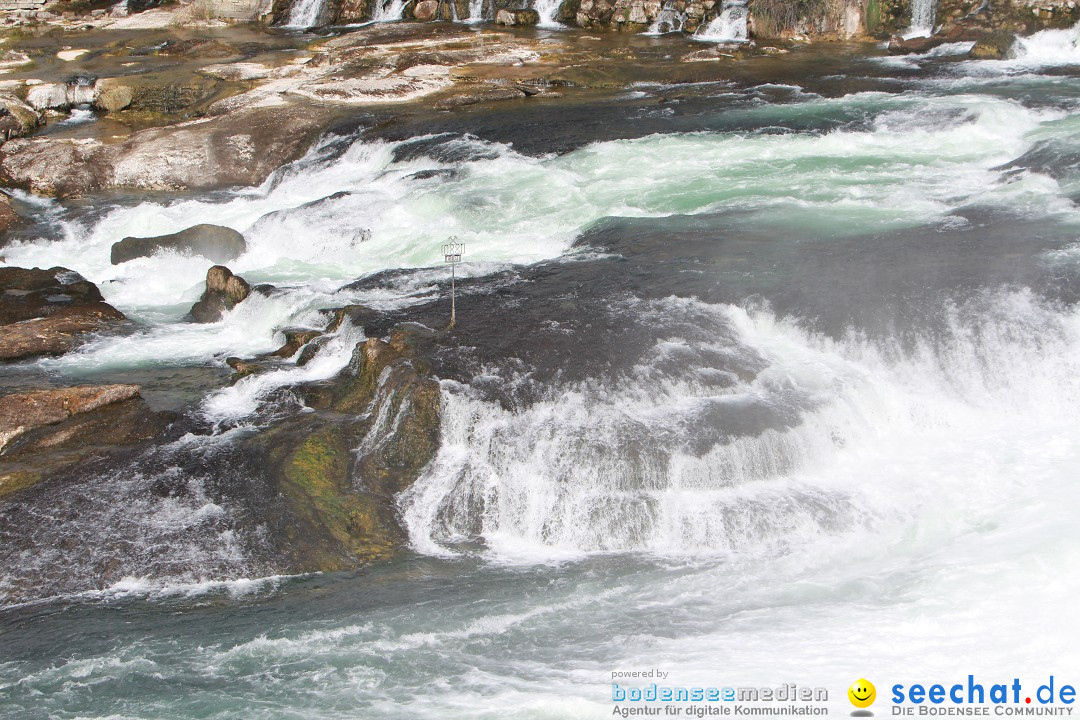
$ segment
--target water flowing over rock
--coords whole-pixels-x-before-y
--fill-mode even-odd
[[[236,258],[246,250],[247,244],[242,234],[230,228],[209,224],[200,224],[173,234],[147,238],[127,237],[114,244],[111,249],[111,264],[116,265],[141,257],[148,257],[160,251],[169,251],[199,255],[217,263],[222,263]]]
[[[202,323],[216,322],[220,320],[225,312],[229,311],[249,296],[251,289],[247,282],[242,278],[233,274],[227,267],[217,265],[209,269],[206,279],[206,287],[200,299],[191,307],[190,314],[194,321]]]
[[[49,270],[5,267],[0,270],[0,360],[14,360],[45,355],[61,354],[68,351],[87,333],[108,328],[125,319],[124,315],[104,301],[96,286],[70,270],[58,266]]]

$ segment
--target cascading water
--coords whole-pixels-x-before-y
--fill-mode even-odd
[[[534,0],[532,7],[536,10],[539,16],[538,26],[552,28],[562,27],[558,20],[558,16],[563,0]]]
[[[935,25],[937,0],[911,0],[911,19],[909,28],[904,34],[904,39],[919,37],[928,37],[933,34]]]
[[[645,34],[650,35],[658,35],[682,31],[686,17],[686,13],[676,10],[674,3],[669,0],[663,7],[652,24],[648,29]]]
[[[467,239],[469,261],[458,269],[458,326],[432,358],[441,379],[441,448],[420,477],[397,501],[415,552],[353,573],[287,579],[262,550],[259,471],[228,444],[278,428],[266,408],[305,420],[293,384],[324,381],[347,363],[363,328],[343,326],[304,367],[295,360],[201,395],[186,412],[221,432],[187,435],[105,469],[96,463],[59,479],[41,505],[8,496],[0,504],[0,591],[4,625],[0,685],[4,718],[213,717],[275,717],[454,720],[611,717],[611,670],[664,667],[674,684],[709,686],[721,667],[739,668],[747,683],[792,681],[834,688],[858,673],[887,682],[918,658],[918,677],[954,678],[959,656],[983,679],[1075,666],[1079,559],[1080,276],[1077,78],[1042,66],[1075,64],[1074,33],[1050,30],[1021,42],[1012,60],[954,62],[928,53],[907,70],[903,87],[872,61],[793,62],[764,84],[639,85],[624,95],[536,119],[524,102],[468,137],[443,116],[410,139],[331,138],[260,187],[129,203],[92,197],[98,208],[40,202],[41,224],[4,247],[5,264],[77,268],[135,322],[125,335],[95,338],[76,352],[10,370],[39,370],[53,382],[116,373],[222,365],[225,355],[255,356],[279,345],[278,328],[326,322],[317,310],[356,302],[430,328],[446,327],[440,247],[450,232]],[[209,261],[168,252],[112,266],[108,250],[118,237],[175,232],[198,220],[243,231],[249,247],[229,267],[276,292],[252,296],[216,324],[179,321],[200,290]],[[859,92],[837,96],[837,76],[858,77]],[[832,717],[852,712],[840,691],[826,703]]]
[[[326,7],[326,0],[294,0],[285,26],[293,28],[307,28],[314,27],[325,21],[324,14]]]
[[[729,43],[742,43],[748,41],[748,10],[746,0],[724,0],[720,15],[698,31],[693,37],[696,39],[710,42]]]
[[[372,18],[372,22],[389,22],[401,20],[404,9],[407,4],[407,0],[375,0]]]

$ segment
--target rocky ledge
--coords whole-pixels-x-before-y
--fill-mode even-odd
[[[31,390],[0,397],[0,498],[27,488],[92,456],[153,439],[164,432],[174,418],[171,414],[154,412],[141,399],[139,387],[134,385],[104,385]]]
[[[74,271],[61,267],[48,269],[5,267],[0,269],[0,362],[66,353],[89,334],[115,327],[126,319],[123,314],[104,301],[96,286]]]

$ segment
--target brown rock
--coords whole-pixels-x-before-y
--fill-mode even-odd
[[[121,142],[107,143],[94,140],[41,137],[12,139],[0,147],[0,183],[51,196],[80,196],[92,192],[114,188],[157,190],[209,189],[238,185],[257,185],[278,168],[302,155],[322,130],[331,113],[318,108],[298,107],[245,108],[220,116],[137,132]]]
[[[193,305],[190,312],[192,319],[196,322],[206,323],[219,321],[225,312],[231,309],[248,297],[251,291],[249,284],[242,278],[233,274],[226,266],[217,265],[210,268],[207,274],[206,287],[199,301]]]
[[[165,432],[176,415],[154,412],[144,403],[136,385],[104,385],[35,390],[0,397],[0,497],[25,489],[69,466],[106,451],[153,439]]]
[[[23,222],[23,218],[15,212],[7,195],[0,193],[0,233],[5,232],[15,227]]]
[[[48,270],[9,267],[0,269],[0,360],[12,360],[67,352],[78,342],[81,334],[105,329],[125,319],[123,314],[104,301],[96,286],[67,268],[57,267]]]
[[[105,385],[101,386],[80,386],[50,390],[40,390],[0,397],[0,454],[4,454],[16,439],[31,430],[60,423],[75,415],[91,412],[108,405],[140,397],[138,385]]]
[[[425,22],[435,20],[437,15],[439,6],[438,0],[424,0],[417,3],[413,11],[413,15],[416,20]]]

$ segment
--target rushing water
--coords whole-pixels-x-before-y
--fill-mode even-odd
[[[933,34],[936,20],[936,12],[937,4],[936,0],[911,0],[911,18],[909,27],[904,36],[905,38],[928,37]]]
[[[443,314],[439,246],[452,233],[468,243],[458,304],[460,355],[443,358],[443,437],[438,457],[398,502],[413,547],[408,556],[355,575],[276,577],[208,472],[191,474],[185,496],[146,499],[145,488],[198,455],[225,452],[238,429],[207,439],[185,438],[148,462],[65,489],[51,507],[7,507],[0,517],[0,540],[21,550],[0,559],[9,606],[0,615],[0,704],[4,717],[112,718],[573,718],[610,716],[610,671],[660,666],[679,684],[824,685],[834,713],[847,713],[842,689],[854,678],[1044,677],[1080,666],[1076,617],[1080,446],[1080,244],[1080,77],[1072,30],[1027,39],[1011,61],[966,61],[947,51],[896,59],[850,57],[819,70],[813,62],[769,84],[642,85],[624,96],[573,107],[544,125],[516,114],[437,117],[412,138],[367,133],[330,139],[257,189],[92,208],[43,205],[40,238],[4,249],[8,264],[73,267],[101,286],[106,298],[145,325],[37,366],[65,379],[169,366],[199,366],[274,348],[277,328],[313,322],[315,310],[358,300],[434,325]],[[111,266],[108,246],[120,237],[177,231],[195,218],[242,230],[250,249],[229,266],[253,281],[275,283],[282,292],[247,301],[219,323],[197,327],[178,320],[199,292],[205,261],[166,254]],[[313,365],[257,376],[206,395],[189,411],[227,427],[251,417],[275,387],[331,375],[344,365],[360,331],[346,326]],[[102,585],[93,568],[119,542],[125,578]]]
[[[747,3],[743,0],[724,0],[720,14],[707,25],[703,26],[695,34],[693,38],[706,41],[726,43],[742,43],[748,41],[748,12]]]

